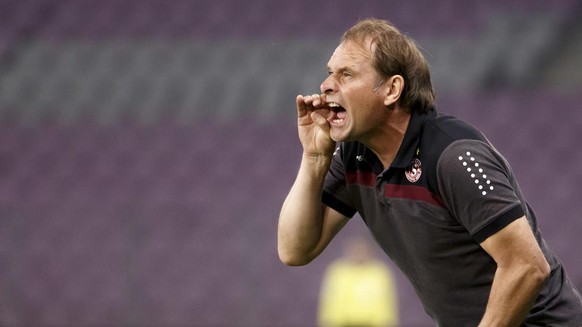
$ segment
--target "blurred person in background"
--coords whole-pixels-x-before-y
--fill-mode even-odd
[[[323,277],[320,297],[319,320],[320,327],[398,327],[398,307],[396,285],[390,268],[383,262],[377,259],[373,254],[373,250],[367,240],[362,237],[355,237],[348,240],[344,248],[343,256],[332,263],[327,269]]]
[[[380,246],[410,280],[426,311],[438,326],[582,326],[582,301],[560,261],[543,240],[535,214],[522,193],[509,164],[478,129],[456,118],[437,112],[428,63],[413,41],[388,22],[369,18],[358,23],[347,31],[328,62],[328,76],[321,85],[321,93],[297,97],[298,133],[303,149],[301,164],[295,181],[281,209],[278,230],[278,252],[283,263],[293,266],[307,264],[319,255],[354,214],[358,212]]]

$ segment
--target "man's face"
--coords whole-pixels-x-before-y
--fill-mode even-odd
[[[365,43],[365,48],[352,41],[344,41],[336,48],[328,63],[329,76],[321,83],[321,91],[327,95],[326,101],[331,110],[328,120],[331,126],[330,135],[334,141],[365,141],[374,136],[382,122],[386,108],[384,104],[384,89],[380,84],[380,76],[373,66],[372,47],[369,41]]]

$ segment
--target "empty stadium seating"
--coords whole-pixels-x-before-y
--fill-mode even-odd
[[[582,118],[577,109],[582,98],[578,93],[551,89],[548,84],[526,89],[538,76],[523,73],[540,65],[528,52],[546,51],[556,36],[581,13],[576,0],[561,1],[548,8],[541,3],[514,1],[405,1],[313,1],[157,0],[104,1],[0,0],[0,262],[0,326],[271,326],[276,327],[315,326],[319,282],[324,268],[338,255],[341,239],[364,228],[358,217],[318,260],[304,268],[286,268],[278,260],[276,250],[276,224],[279,209],[299,165],[300,148],[295,129],[294,95],[316,91],[325,73],[325,64],[343,30],[359,18],[374,16],[387,17],[426,46],[439,93],[437,109],[461,117],[481,128],[511,163],[525,193],[538,214],[546,240],[563,261],[573,279],[582,284],[582,267],[575,249],[580,246],[582,204],[577,199],[582,179],[579,167]],[[398,273],[402,327],[431,326],[408,282]],[[520,40],[522,53],[503,48],[527,30],[499,38],[518,22],[536,29],[535,38]],[[509,53],[503,67],[517,66],[502,79],[503,87],[494,89],[492,69]]]

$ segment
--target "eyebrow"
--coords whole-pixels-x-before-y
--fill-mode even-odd
[[[338,69],[337,70],[338,73],[342,73],[348,71],[348,72],[352,72],[355,71],[351,68],[347,66],[343,66]],[[333,70],[329,65],[327,66],[328,72],[332,72]]]

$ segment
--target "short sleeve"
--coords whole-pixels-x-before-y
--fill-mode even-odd
[[[347,217],[353,217],[357,211],[349,194],[347,187],[345,176],[345,171],[343,161],[343,146],[339,145],[334,153],[330,167],[325,179],[322,197],[322,203],[332,208]]]
[[[510,167],[504,158],[489,144],[480,140],[459,140],[450,144],[442,153],[437,165],[437,179],[441,196],[454,216],[469,232],[476,241],[480,243],[506,226],[513,221],[525,214],[515,190],[515,185]]]

